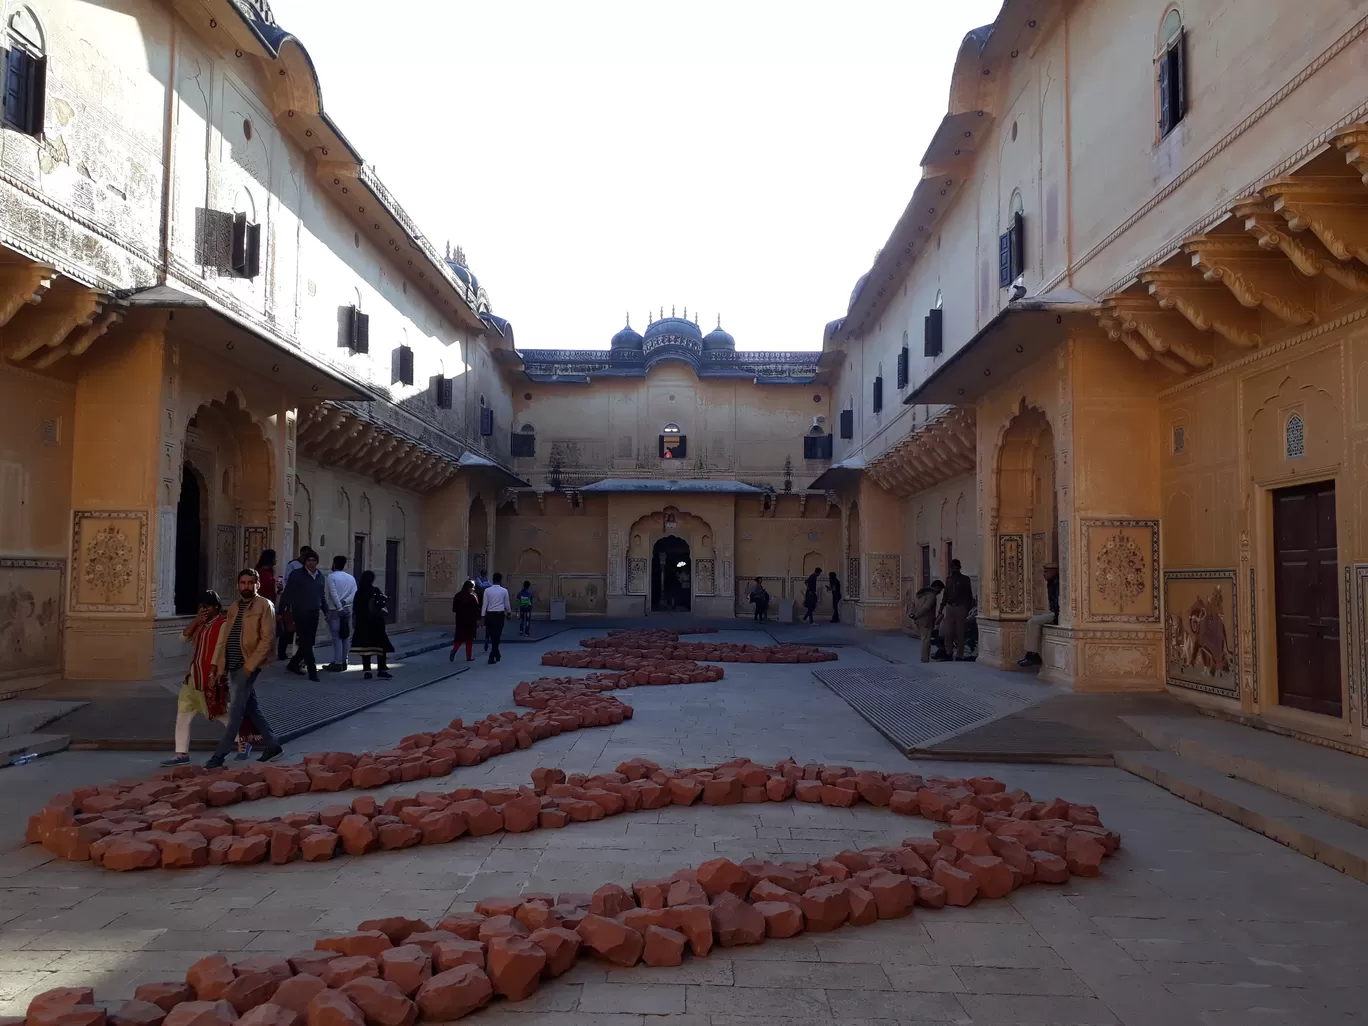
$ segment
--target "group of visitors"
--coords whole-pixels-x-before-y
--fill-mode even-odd
[[[326,619],[332,637],[332,660],[322,668],[332,672],[346,671],[350,654],[360,655],[364,679],[391,679],[386,657],[395,650],[387,634],[388,597],[375,584],[374,571],[363,571],[358,582],[346,569],[347,556],[335,556],[330,574],[320,573],[318,552],[305,545],[287,565],[283,581],[276,571],[276,551],[264,549],[256,567],[243,569],[237,578],[238,598],[226,611],[218,594],[210,589],[200,596],[196,617],[183,629],[182,638],[194,646],[191,664],[178,695],[174,756],[161,763],[167,767],[189,763],[190,728],[196,714],[225,723],[225,731],[206,767],[220,767],[235,746],[237,760],[247,760],[256,745],[264,746],[259,761],[270,761],[282,753],[255,696],[256,679],[272,658],[286,659],[291,643],[295,649],[286,666],[286,671],[320,681],[314,649],[320,619]]]
[[[805,579],[803,603],[804,613],[802,620],[807,623],[815,623],[815,612],[819,603],[822,570],[818,566]],[[766,588],[761,577],[756,577],[747,592],[747,600],[753,604],[755,623],[768,623],[768,610],[772,597]],[[833,571],[828,574],[826,586],[832,600],[832,623],[840,623],[840,605],[842,598],[841,583],[837,574]]]
[[[488,664],[501,662],[501,640],[508,617],[517,609],[520,636],[530,637],[533,592],[530,581],[525,580],[514,601],[502,583],[502,573],[496,573],[488,580],[481,571],[475,578],[465,580],[453,600],[452,608],[455,624],[453,644],[448,659],[454,662],[459,647],[465,646],[467,661],[473,661],[473,649],[481,623],[485,628],[484,649],[488,654]]]
[[[935,580],[917,592],[909,615],[919,629],[921,640],[921,662],[975,660],[977,651],[977,608],[971,582],[962,572],[960,560],[952,559],[946,581]],[[1058,565],[1049,562],[1042,569],[1047,595],[1048,611],[1035,614],[1026,621],[1025,654],[1017,663],[1025,669],[1042,665],[1040,652],[1044,627],[1058,622],[1059,606]],[[941,649],[933,655],[932,646],[938,640]]]

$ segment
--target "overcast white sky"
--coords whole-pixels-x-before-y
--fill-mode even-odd
[[[433,241],[462,244],[497,313],[512,320],[519,348],[605,348],[627,312],[642,331],[648,311],[675,306],[710,329],[719,315],[742,349],[819,349],[823,324],[844,313],[851,288],[885,240],[915,187],[921,154],[945,111],[953,59],[965,31],[993,20],[1001,0],[847,0],[840,4],[793,0],[585,0],[271,0],[277,21],[300,38],[319,67],[325,108]]]

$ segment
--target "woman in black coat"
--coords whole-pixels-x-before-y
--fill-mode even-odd
[[[351,653],[361,655],[364,679],[371,679],[371,656],[378,656],[378,667],[376,675],[381,679],[392,679],[387,667],[387,655],[393,652],[394,648],[388,637],[386,627],[387,599],[383,591],[375,586],[375,573],[368,570],[361,574],[353,605],[355,626],[353,630]]]
[[[831,593],[833,605],[833,614],[831,618],[831,622],[836,623],[840,623],[839,608],[842,597],[841,583],[837,574],[834,570],[829,573],[829,589]]]
[[[476,598],[474,581],[467,580],[453,599],[452,609],[455,623],[455,629],[453,645],[449,655],[449,661],[454,661],[459,647],[464,643],[466,650],[466,661],[471,661],[473,657],[473,645],[477,636],[481,605],[480,600]]]

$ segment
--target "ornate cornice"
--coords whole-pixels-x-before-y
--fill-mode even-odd
[[[1288,323],[1300,326],[1314,323],[1316,315],[1303,281],[1298,279],[1296,272],[1285,260],[1260,248],[1257,241],[1245,235],[1199,235],[1186,241],[1182,249],[1191,255],[1193,265],[1207,281],[1225,284],[1241,305],[1251,309],[1261,306]]]

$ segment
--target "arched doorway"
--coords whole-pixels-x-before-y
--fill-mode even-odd
[[[684,539],[674,535],[668,535],[656,542],[653,549],[651,588],[651,609],[656,612],[687,611],[691,609],[692,584],[692,564],[689,545]]]
[[[1041,569],[1047,563],[1058,563],[1058,515],[1053,430],[1043,410],[1023,403],[1005,431],[999,453],[997,471],[998,579],[996,583],[996,601],[998,612],[1006,618],[1026,617],[1049,608]]]
[[[174,596],[174,610],[177,615],[192,615],[196,612],[198,597],[207,588],[207,579],[204,540],[204,517],[207,510],[207,498],[204,484],[199,474],[190,463],[184,463],[180,493],[177,507]]]
[[[477,495],[471,502],[468,523],[469,574],[473,577],[488,573],[488,516],[485,505],[481,497]]]

